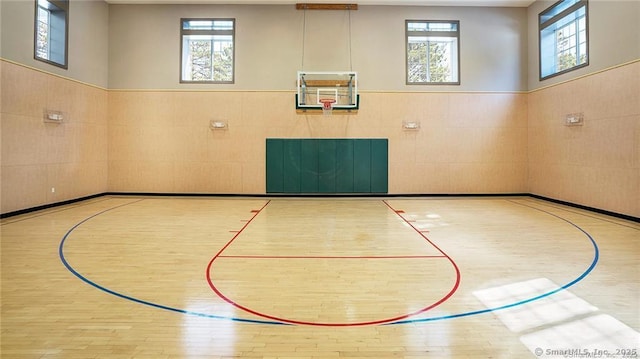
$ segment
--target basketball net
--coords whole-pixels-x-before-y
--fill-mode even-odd
[[[321,102],[323,106],[322,108],[324,117],[325,116],[330,116],[332,113],[333,106],[336,101],[335,99],[320,99],[319,102]]]

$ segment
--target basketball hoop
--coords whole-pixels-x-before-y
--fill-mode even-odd
[[[323,115],[328,116],[332,114],[332,110],[333,106],[336,101],[335,99],[320,99],[319,102],[322,103],[323,107],[322,106],[323,114]]]

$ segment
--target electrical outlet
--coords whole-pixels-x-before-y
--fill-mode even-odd
[[[55,193],[55,187],[52,187],[51,189],[51,193]]]

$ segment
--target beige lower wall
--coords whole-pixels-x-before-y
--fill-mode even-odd
[[[1,125],[1,212],[5,213],[102,193],[107,190],[107,91],[9,62],[0,61],[1,85],[0,121]],[[64,117],[63,124],[44,123],[45,110],[61,111]]]
[[[555,86],[529,93],[528,111],[529,125],[529,191],[534,194],[623,214],[640,217],[640,61],[632,63]],[[564,126],[565,114],[580,112],[584,114],[584,126]]]
[[[309,115],[296,113],[292,92],[168,91],[108,91],[5,61],[0,61],[2,77],[1,106],[1,209],[5,213],[104,192],[214,193],[265,194],[265,137],[304,138],[376,137],[389,139],[389,194],[431,193],[530,193],[640,218],[640,77],[640,61],[529,93],[442,93],[366,92],[361,94],[361,108],[357,114]],[[44,109],[63,111],[66,122],[60,125],[43,123]],[[563,124],[564,114],[584,112],[585,126],[569,127]],[[211,130],[208,123],[213,119],[229,122],[229,130]],[[404,131],[402,120],[421,121],[420,131]]]
[[[425,193],[521,193],[527,191],[527,141],[526,94],[410,93],[361,93],[361,109],[355,114],[334,113],[331,117],[296,113],[293,92],[185,92],[111,91],[109,95],[109,190],[119,192],[228,193],[265,194],[265,138],[389,138],[389,194]],[[402,128],[402,120],[421,121],[420,131],[407,131]],[[213,119],[228,122],[229,130],[210,130],[209,123]]]

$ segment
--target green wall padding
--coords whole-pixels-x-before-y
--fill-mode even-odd
[[[388,193],[388,139],[266,139],[266,185],[267,193]]]
[[[336,193],[354,193],[354,157],[353,140],[341,139],[336,141]]]
[[[366,139],[357,139],[353,141],[354,151],[354,192],[361,193],[366,193],[371,192],[371,141]]]
[[[277,139],[266,139],[266,161],[267,165],[266,178],[266,189],[267,193],[280,193],[284,192],[284,161],[283,157],[284,151],[284,142]]]
[[[379,141],[377,142],[371,142],[371,193],[388,193],[388,141]]]
[[[283,142],[283,152],[284,150],[283,163],[283,192],[292,193],[301,192],[300,170],[301,166],[301,140],[292,140]]]
[[[318,173],[319,185],[318,192],[325,193],[336,193],[336,140],[327,139],[325,140],[319,140],[318,147]]]
[[[318,140],[312,139],[301,140],[301,162],[300,185],[300,192],[305,193],[318,193],[318,183],[319,179],[318,172],[318,165],[319,161],[318,154]],[[295,173],[285,173],[284,176],[295,175]],[[270,169],[267,165],[267,171]],[[287,140],[282,140],[286,142]]]

